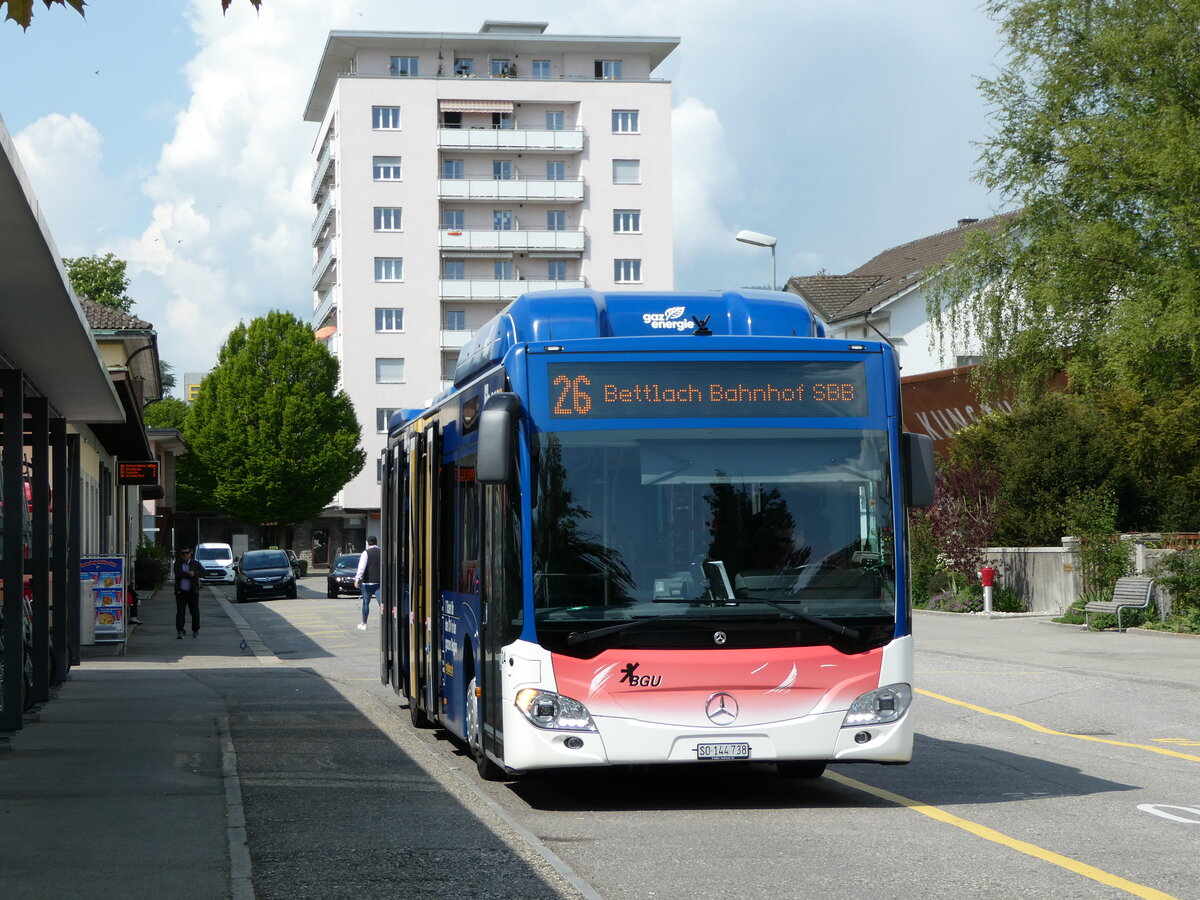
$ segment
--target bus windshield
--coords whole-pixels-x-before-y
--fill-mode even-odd
[[[892,498],[886,436],[883,431],[848,429],[718,429],[714,428],[542,432],[534,435],[532,508],[535,623],[539,642],[555,651],[590,656],[608,647],[712,646],[714,626],[742,646],[778,646],[839,643],[838,632],[849,632],[852,652],[885,643],[893,635],[895,607],[895,565],[892,534]]]

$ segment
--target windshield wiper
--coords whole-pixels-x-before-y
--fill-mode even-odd
[[[803,621],[855,642],[861,640],[861,635],[858,630],[842,625],[831,620],[801,612],[781,603],[761,598],[752,597],[746,599],[768,605],[781,611],[796,619]]]
[[[586,641],[602,637],[647,624],[668,621],[681,621],[692,617],[674,616],[650,616],[620,623],[613,625],[581,632],[574,632],[568,635],[566,641],[568,645],[573,646]]]

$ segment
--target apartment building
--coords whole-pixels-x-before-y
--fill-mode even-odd
[[[524,291],[572,288],[666,290],[673,288],[670,84],[653,73],[679,43],[678,38],[546,34],[547,23],[485,22],[478,33],[330,33],[304,115],[320,126],[313,147],[313,326],[340,361],[343,385],[359,413],[369,464],[344,490],[336,504],[357,524],[379,508],[378,461],[389,415],[395,409],[421,407],[449,383],[461,347],[483,323]]]

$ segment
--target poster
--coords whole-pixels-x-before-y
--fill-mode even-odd
[[[126,637],[126,566],[124,556],[81,557],[80,566],[81,576],[84,580],[91,579],[93,596],[94,628],[94,638],[96,642],[123,641]]]

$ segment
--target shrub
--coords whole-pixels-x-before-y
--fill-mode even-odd
[[[166,549],[143,538],[136,550],[133,582],[136,591],[155,591],[165,583],[170,572],[171,566]]]

